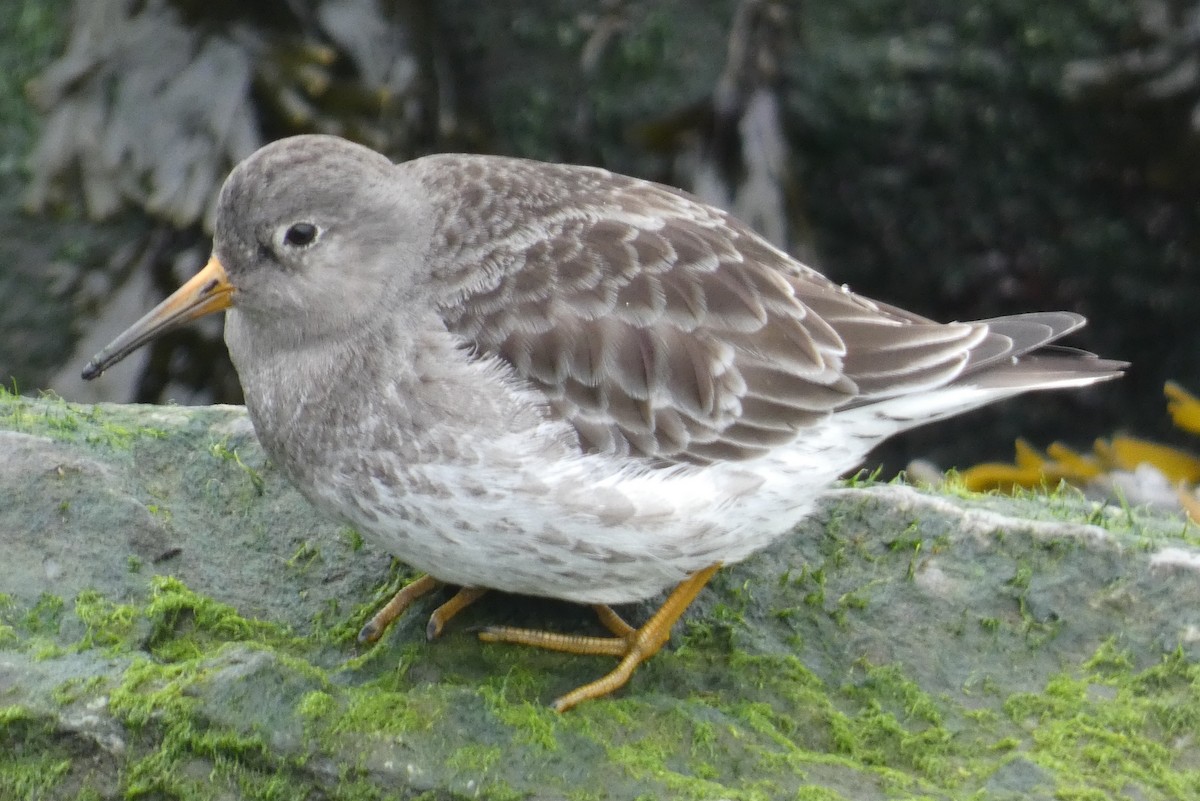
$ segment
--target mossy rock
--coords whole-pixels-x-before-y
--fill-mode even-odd
[[[900,485],[845,486],[831,491],[818,514],[765,553],[720,573],[678,626],[671,644],[616,694],[558,716],[546,703],[609,668],[607,661],[477,642],[471,627],[492,622],[592,633],[599,630],[588,609],[494,594],[456,618],[441,641],[424,642],[424,619],[439,599],[425,600],[370,650],[356,650],[354,634],[373,608],[411,574],[342,525],[321,519],[266,461],[240,407],[84,406],[4,395],[0,399],[0,553],[0,798],[371,799],[375,798],[998,799],[1200,798],[1200,538],[1186,521],[1093,504],[1069,492],[1019,498],[922,492]],[[649,613],[645,605],[624,611],[639,621]]]

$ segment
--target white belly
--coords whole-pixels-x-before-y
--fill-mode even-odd
[[[677,584],[691,573],[715,563],[737,563],[792,529],[811,509],[816,499],[839,475],[860,462],[870,445],[848,449],[844,438],[814,431],[805,441],[749,462],[650,470],[619,467],[627,462],[599,455],[575,456],[550,463],[535,458],[524,462],[510,450],[494,464],[486,456],[471,466],[390,466],[403,480],[371,478],[367,492],[360,476],[310,489],[319,505],[336,507],[360,532],[403,561],[447,583],[591,603],[619,603],[645,599]]]

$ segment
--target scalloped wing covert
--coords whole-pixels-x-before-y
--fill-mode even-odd
[[[616,454],[640,454],[660,463],[748,459],[792,440],[834,410],[876,396],[886,396],[947,383],[960,373],[971,349],[988,334],[985,325],[941,324],[857,296],[777,250],[739,221],[676,190],[598,169],[480,156],[427,157],[426,183],[451,212],[437,222],[436,248],[447,256],[432,269],[449,294],[441,312],[446,325],[479,353],[500,356],[521,377],[544,392],[549,406],[576,427],[583,449]]]

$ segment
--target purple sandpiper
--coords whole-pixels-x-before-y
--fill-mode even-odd
[[[434,638],[450,618],[489,589],[593,604],[612,637],[579,637],[506,627],[485,628],[481,638],[619,658],[616,669],[554,701],[559,711],[614,690],[667,641],[672,626],[720,565],[739,562],[792,530],[830,484],[890,435],[1030,390],[1085,386],[1118,376],[1126,364],[1049,343],[1085,324],[1080,314],[1051,312],[942,324],[855,294],[788,256],[732,216],[676,189],[598,169],[482,155],[433,155],[398,164],[362,146],[329,136],[299,136],[267,145],[235,168],[219,193],[213,256],[201,272],[96,355],[83,374],[90,379],[162,331],[226,308],[225,337],[257,435],[271,458],[317,508],[336,514],[400,559],[423,572],[364,628],[360,638],[372,641],[412,601],[443,583],[463,588],[433,613],[427,631]],[[673,586],[662,607],[639,628],[628,625],[606,605],[648,599]]]

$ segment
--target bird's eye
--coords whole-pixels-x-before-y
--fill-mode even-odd
[[[297,247],[303,247],[312,243],[317,238],[318,230],[314,224],[306,222],[299,222],[292,225],[286,230],[283,240],[286,245]]]

